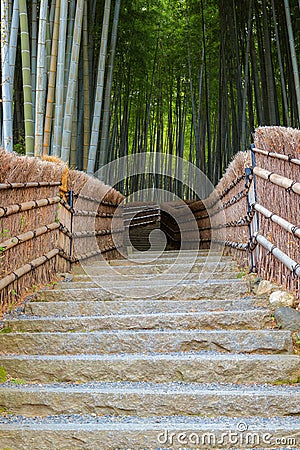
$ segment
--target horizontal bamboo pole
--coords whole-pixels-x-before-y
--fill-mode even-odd
[[[279,216],[273,213],[261,205],[256,203],[253,206],[255,210],[273,222],[277,224],[293,235],[300,238],[300,226],[296,226],[287,221]]]
[[[48,225],[44,226],[32,231],[27,232],[11,238],[1,243],[0,244],[1,252],[4,252],[24,242],[31,240],[36,237],[40,236],[47,233],[59,228],[60,226],[61,225],[55,222]]]
[[[90,237],[105,236],[113,234],[119,234],[124,232],[124,230],[111,230],[108,229],[104,230],[88,231],[76,232],[72,234],[72,238],[81,238]]]
[[[277,247],[263,236],[258,233],[255,233],[254,236],[255,240],[264,248],[278,260],[292,272],[293,272],[295,276],[300,276],[300,264],[295,261]]]
[[[59,251],[59,255],[66,260],[72,263],[77,263],[83,260],[84,260],[97,256],[101,254],[104,254],[110,251],[117,250],[117,249],[122,247],[122,245],[117,246],[107,247],[101,250],[97,250],[90,252],[86,254],[75,256],[71,256],[67,255],[65,251],[61,249]]]
[[[26,182],[22,183],[0,183],[0,190],[13,189],[31,188],[50,187],[60,186],[62,182]]]
[[[7,276],[0,280],[0,291],[7,287],[9,285],[16,281],[23,276],[27,274],[38,267],[44,264],[59,254],[59,249],[54,249],[52,250],[46,254],[32,261],[17,269],[13,272]]]
[[[271,183],[290,191],[300,195],[300,182],[297,182],[290,179],[264,169],[263,169],[259,167],[255,167],[253,170],[254,174],[263,179],[271,182]]]
[[[274,152],[270,152],[260,149],[254,147],[253,150],[256,153],[264,155],[268,157],[270,157],[286,161],[300,166],[300,159],[294,158],[291,157],[287,155]]]
[[[34,209],[51,205],[56,204],[60,202],[60,196],[50,198],[31,201],[19,204],[12,205],[5,207],[1,206],[0,209],[0,217],[6,217],[10,215]]]
[[[81,210],[73,210],[73,211],[74,216],[91,217],[96,217],[109,218],[113,218],[114,216],[114,214],[112,213],[100,212],[89,211]]]
[[[104,206],[108,206],[116,208],[120,207],[124,207],[120,205],[119,204],[107,201],[96,199],[98,198],[91,197],[84,195],[80,194],[76,194],[74,196],[76,199],[80,199],[92,202],[98,204],[100,204]]]

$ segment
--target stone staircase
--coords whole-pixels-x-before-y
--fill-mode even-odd
[[[0,337],[0,376],[3,382],[0,386],[0,449],[20,450],[25,449],[84,449],[88,450],[127,449],[300,448],[300,363],[300,357],[293,353],[292,338],[290,331],[274,329],[272,314],[263,300],[250,296],[248,283],[238,278],[235,264],[229,258],[201,251],[181,253],[168,252],[163,255],[137,256],[133,262],[123,260],[107,263],[99,262],[89,267],[87,276],[80,268],[72,277],[38,293],[34,302],[27,303],[22,313],[10,315],[5,319]]]

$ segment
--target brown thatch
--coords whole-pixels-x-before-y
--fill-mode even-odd
[[[124,198],[120,193],[100,181],[81,172],[69,170],[61,160],[50,157],[43,161],[36,158],[22,157],[13,153],[9,154],[0,148],[0,184],[10,184],[0,188],[0,247],[2,242],[4,247],[0,251],[0,280],[13,281],[0,292],[0,312],[8,308],[10,304],[15,303],[32,285],[49,282],[55,272],[69,270],[72,261],[91,255],[96,256],[103,251],[106,259],[115,258],[118,254],[118,247],[123,245],[121,232],[110,234],[105,231],[112,229],[112,221],[114,214]],[[66,203],[52,204],[54,200],[60,193],[66,200],[65,193],[73,189],[75,198],[74,209],[67,207]],[[31,268],[30,273],[19,271],[21,275],[16,281],[12,273],[18,270],[22,267]],[[121,213],[114,219],[114,229],[122,229]],[[98,232],[97,236],[86,235],[78,237],[74,234],[81,232]],[[50,260],[41,257],[56,249],[55,257]],[[33,261],[41,261],[41,265],[35,268]],[[27,184],[31,182],[42,182],[40,185]],[[61,231],[54,225],[61,223]],[[7,242],[13,242],[17,244],[6,246]],[[76,215],[77,210],[82,210],[81,214]],[[39,233],[42,228],[47,233]],[[52,184],[45,186],[45,182]]]

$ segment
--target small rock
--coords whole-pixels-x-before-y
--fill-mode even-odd
[[[292,308],[288,307],[279,307],[275,312],[275,318],[278,326],[283,329],[292,331],[293,332],[300,332],[300,312]]]
[[[294,295],[288,292],[279,290],[274,292],[273,292],[270,296],[269,300],[271,305],[275,307],[293,307],[295,302],[295,298]]]
[[[261,296],[259,295],[264,295],[269,294],[275,291],[276,290],[278,290],[278,286],[275,285],[269,281],[265,280],[262,280],[259,284],[256,293],[256,295]]]

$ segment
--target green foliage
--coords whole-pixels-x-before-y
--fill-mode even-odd
[[[7,380],[7,373],[4,367],[2,366],[0,366],[0,383],[5,383]]]
[[[2,328],[0,331],[0,334],[4,334],[11,333],[12,331],[11,327],[4,327],[6,328]]]

